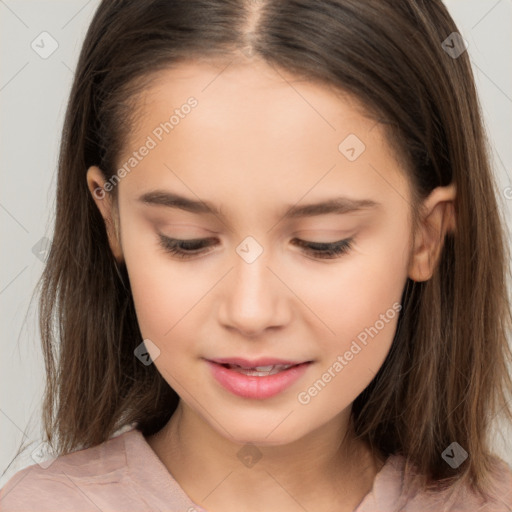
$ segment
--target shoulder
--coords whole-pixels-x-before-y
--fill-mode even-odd
[[[124,434],[110,439],[99,445],[60,456],[54,459],[48,459],[43,462],[31,465],[17,472],[11,477],[0,491],[0,508],[3,512],[26,511],[36,510],[40,511],[71,510],[75,512],[80,511],[98,510],[98,506],[91,497],[98,485],[103,486],[110,484],[114,486],[122,481],[126,465],[126,456],[124,446]]]
[[[512,470],[505,462],[497,457],[493,457],[487,480],[483,485],[489,496],[486,500],[468,485],[460,481],[452,485],[448,488],[437,485],[426,488],[422,485],[424,482],[415,465],[409,463],[404,456],[395,454],[389,456],[380,472],[376,476],[372,490],[359,505],[355,512],[394,512],[398,510],[405,512],[512,512]]]
[[[84,500],[85,496],[81,496],[78,490],[74,488],[73,480],[66,481],[64,475],[57,475],[51,472],[47,472],[35,464],[17,472],[5,485],[0,491],[0,506],[2,511],[7,512],[39,510],[43,511],[58,510],[86,510]]]
[[[488,494],[488,498],[484,498],[467,484],[457,483],[448,489],[440,490],[417,491],[404,510],[412,512],[423,510],[440,510],[448,512],[472,512],[476,510],[483,512],[510,512],[512,508],[512,470],[505,462],[497,457],[494,457],[492,466],[484,486]]]

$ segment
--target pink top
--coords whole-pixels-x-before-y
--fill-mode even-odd
[[[191,500],[168,471],[140,432],[133,428],[120,434],[97,446],[58,457],[45,469],[42,463],[32,465],[17,472],[0,491],[0,510],[4,512],[27,511],[65,511],[80,512],[85,511],[108,512],[155,511],[178,512],[208,512]],[[463,487],[447,492],[426,494],[415,490],[407,484],[407,476],[403,472],[405,459],[397,455],[391,455],[375,478],[373,488],[364,498],[354,512],[426,512],[461,511],[510,512],[512,508],[512,470],[501,460],[496,468],[495,481],[497,492],[497,504],[487,504],[479,501],[478,497]]]

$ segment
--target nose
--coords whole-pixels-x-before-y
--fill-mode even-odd
[[[275,271],[269,265],[269,261],[264,251],[260,256],[250,263],[237,255],[234,260],[234,267],[228,276],[220,296],[219,315],[219,320],[225,328],[238,331],[245,337],[254,338],[265,335],[267,330],[281,328],[288,323],[290,316],[290,298],[292,294]]]

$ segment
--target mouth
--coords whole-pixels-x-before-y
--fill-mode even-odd
[[[307,370],[313,361],[298,362],[278,360],[260,360],[253,362],[237,359],[219,359],[217,360],[206,360],[216,381],[225,389],[238,396],[245,398],[262,399],[269,398],[282,392],[296,382]]]
[[[301,363],[297,364],[281,364],[247,367],[241,365],[235,364],[220,364],[225,368],[232,370],[245,375],[252,376],[262,377],[276,374],[289,369],[293,367],[299,366],[299,364],[308,364],[306,363]]]

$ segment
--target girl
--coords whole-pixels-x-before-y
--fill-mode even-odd
[[[491,428],[499,412],[510,422],[507,335],[511,318],[507,286],[509,261],[470,63],[463,39],[440,0],[223,1],[217,0],[104,0],[97,10],[82,48],[66,116],[59,166],[55,233],[41,288],[41,331],[48,378],[43,419],[52,456],[15,474],[0,492],[2,510],[201,511],[437,511],[512,510],[512,472],[491,450]]]

